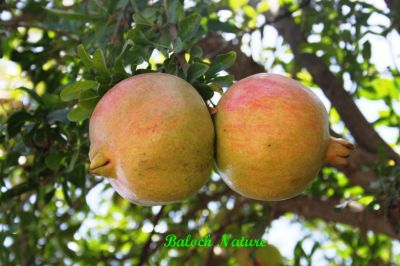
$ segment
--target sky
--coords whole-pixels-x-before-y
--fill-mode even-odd
[[[269,243],[276,245],[284,256],[292,259],[294,247],[298,241],[310,235],[312,239],[320,240],[324,239],[323,232],[314,231],[310,231],[306,229],[292,218],[282,217],[273,221],[271,227],[264,236]],[[400,36],[394,31],[388,35],[387,39],[370,34],[366,38],[371,42],[372,54],[371,60],[380,71],[384,72],[388,66],[394,67],[400,65],[400,49],[398,49],[400,42]],[[12,62],[4,59],[0,59],[0,98],[7,98],[12,91],[8,89],[22,86],[26,86],[30,87],[29,81],[24,77],[20,70],[19,66]],[[262,40],[257,32],[252,35],[247,37],[251,44],[249,47],[243,47],[244,51],[252,54],[255,60],[260,60],[259,54],[266,58],[265,64],[268,66],[272,63],[267,59],[272,57],[268,52],[262,51],[263,47],[271,47],[280,42],[279,36],[273,27],[267,26],[263,35],[269,37]],[[383,101],[372,101],[364,99],[360,99],[355,102],[370,123],[379,117],[379,112],[387,108]],[[87,195],[87,200],[90,207],[93,212],[99,215],[105,215],[108,209],[104,204],[105,201],[100,202],[97,196],[104,187],[104,183],[101,183]],[[384,127],[380,127],[376,131],[388,142],[393,144],[398,137],[399,130]],[[371,16],[369,23],[379,25],[387,25],[390,23],[386,17],[376,14]],[[81,229],[81,234],[85,236],[85,232],[96,226],[96,221],[89,218],[85,222]],[[313,88],[313,90],[323,102],[328,111],[331,106],[329,101],[319,88]],[[368,2],[383,10],[387,10],[383,0],[368,0]],[[319,265],[323,260],[323,253],[318,250],[314,257],[314,264]],[[304,243],[305,250],[310,250],[313,242],[307,239]],[[102,196],[111,200],[112,190],[108,189]],[[332,127],[339,132],[343,131],[343,122]],[[398,241],[394,241],[396,253],[400,253],[400,246]],[[152,230],[152,225],[148,224],[141,229],[147,232]],[[271,72],[276,73],[282,73],[282,69],[278,68],[274,68]],[[400,101],[395,108],[398,114],[400,114]],[[334,251],[323,251],[329,255],[334,256]],[[64,0],[66,5],[73,3],[73,0]],[[271,0],[272,9],[277,0]],[[400,147],[396,147],[396,151],[400,152]],[[76,248],[72,243],[70,249]],[[213,98],[217,102],[219,97]]]

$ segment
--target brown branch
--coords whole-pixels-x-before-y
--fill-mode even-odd
[[[129,11],[130,2],[128,2],[128,4],[124,7],[121,18],[117,21],[116,25],[113,32],[111,36],[111,42],[117,45],[120,45],[119,33],[122,27],[126,24],[127,20],[127,17],[132,16],[132,14],[129,14],[128,9]]]
[[[219,35],[215,33],[209,33],[207,37],[201,40],[198,44],[203,50],[205,57],[211,58],[218,54],[227,52],[231,51],[235,51],[237,55],[236,62],[227,70],[234,75],[237,80],[244,78],[253,74],[265,72],[265,68],[257,63],[250,57],[241,51],[240,47],[240,43],[235,43],[232,41],[228,42]]]
[[[400,35],[400,4],[398,0],[385,0],[385,2],[390,11],[391,16],[389,18],[391,19],[392,23],[392,24],[391,28],[395,28]]]
[[[276,218],[288,212],[295,213],[306,219],[322,219],[327,222],[341,223],[356,227],[363,231],[373,230],[376,233],[381,233],[396,239],[400,239],[400,234],[396,228],[399,221],[394,217],[389,217],[386,219],[383,215],[382,211],[376,211],[368,210],[363,206],[358,203],[353,202],[348,204],[343,208],[339,210],[335,210],[335,207],[340,204],[339,200],[330,198],[325,200],[306,196],[299,196],[292,199],[278,202],[270,203],[273,217]]]
[[[142,249],[142,252],[141,252],[139,261],[137,265],[137,266],[141,266],[145,264],[147,261],[150,254],[150,246],[152,242],[152,239],[151,239],[155,231],[155,228],[163,213],[165,206],[166,205],[162,206],[160,210],[154,218],[152,222],[153,226],[154,226],[152,232],[150,233],[146,242]]]
[[[178,62],[182,69],[186,77],[189,66],[185,58],[185,54],[181,52],[181,53],[176,54],[176,59],[177,57]],[[168,25],[168,29],[173,43],[176,39],[178,34],[176,24],[173,23],[169,23]]]

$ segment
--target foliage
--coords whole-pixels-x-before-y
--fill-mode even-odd
[[[0,3],[0,57],[16,63],[18,83],[1,73],[9,73],[0,68],[0,76],[7,84],[4,99],[0,93],[0,244],[0,261],[2,265],[139,265],[145,264],[192,265],[235,265],[234,250],[224,249],[219,253],[211,249],[168,249],[161,246],[167,233],[202,237],[210,233],[217,239],[223,231],[240,236],[265,237],[275,216],[272,204],[248,201],[229,190],[215,173],[197,195],[181,203],[152,208],[135,206],[120,198],[103,180],[88,173],[88,119],[95,105],[112,86],[124,78],[146,72],[164,72],[179,76],[193,85],[210,107],[235,78],[228,73],[236,58],[235,52],[215,53],[211,57],[197,44],[212,32],[242,43],[242,49],[251,51],[247,40],[260,38],[261,43],[270,37],[263,32],[270,27],[270,6],[268,1],[191,1],[168,0],[164,1],[127,0],[71,1],[47,0],[7,0]],[[390,20],[389,13],[363,1],[338,0],[332,1],[314,1],[306,7],[300,2],[285,0],[280,2],[310,38],[302,48],[304,52],[316,54],[330,66],[335,75],[344,80],[353,99],[383,103],[384,107],[371,124],[376,128],[399,129],[399,68],[380,69],[372,60],[371,36],[386,37],[393,33],[393,25],[372,25],[369,18],[378,15]],[[320,239],[309,237],[298,242],[287,264],[309,265],[319,251],[329,265],[380,265],[398,262],[389,236],[364,231],[340,224],[331,224],[321,220],[304,220],[292,215],[292,221],[299,221],[307,231],[323,230],[324,237]],[[400,169],[382,154],[377,164],[364,166],[365,170],[373,169],[380,179],[368,190],[350,182],[349,177],[335,168],[325,167],[305,194],[313,197],[338,199],[344,204],[337,206],[337,211],[350,202],[356,202],[371,210],[382,208],[389,216],[398,202]],[[262,47],[252,56],[269,71],[284,71],[311,87],[317,87],[307,71],[299,67],[285,43],[277,42],[275,46]],[[352,138],[333,107],[330,111],[331,127],[343,135]],[[400,134],[391,145],[399,148]],[[306,241],[311,241],[311,249],[307,248]]]

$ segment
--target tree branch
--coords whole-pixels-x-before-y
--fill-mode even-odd
[[[152,239],[151,239],[155,231],[155,228],[163,213],[165,205],[161,207],[161,208],[157,214],[154,218],[152,222],[153,226],[154,226],[152,232],[150,233],[146,242],[142,249],[142,251],[140,255],[139,263],[136,265],[139,266],[145,265],[146,261],[147,262],[149,254],[150,254],[150,246],[152,242]]]
[[[120,33],[121,28],[123,28],[125,24],[131,25],[129,24],[131,23],[127,23],[129,19],[126,18],[128,17],[132,17],[132,14],[130,14],[129,9],[131,2],[128,2],[124,8],[122,12],[121,18],[117,21],[116,25],[113,32],[111,36],[111,42],[119,46],[120,44],[120,36],[119,31]]]
[[[389,216],[386,220],[381,211],[376,211],[368,210],[362,205],[356,202],[352,202],[340,210],[335,210],[335,207],[341,203],[339,200],[330,198],[325,200],[306,196],[299,196],[292,199],[271,203],[269,203],[272,208],[272,215],[275,219],[288,212],[295,213],[306,219],[315,219],[320,218],[327,222],[341,223],[356,227],[363,231],[373,230],[376,233],[381,233],[393,238],[400,239],[400,234],[396,229],[397,223],[397,219]]]
[[[399,1],[393,0],[385,0],[385,2],[390,11],[391,16],[390,17],[390,18],[392,22],[392,27],[390,28],[395,28],[400,35],[400,5]]]
[[[237,55],[236,62],[227,70],[234,75],[237,80],[244,78],[253,74],[265,72],[265,68],[257,63],[250,57],[241,51],[240,47],[240,43],[235,43],[232,41],[228,42],[216,33],[210,32],[207,37],[201,40],[198,44],[203,50],[205,57],[211,58],[218,54],[227,52],[231,51],[235,51]]]

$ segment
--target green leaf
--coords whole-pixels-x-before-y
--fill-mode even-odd
[[[151,45],[152,43],[144,33],[138,29],[135,29],[128,31],[127,35],[129,39],[130,39],[136,43],[136,44],[141,45]]]
[[[60,109],[52,111],[47,114],[47,119],[50,123],[58,121],[63,123],[68,122],[67,117],[68,109]]]
[[[183,45],[182,41],[178,36],[174,42],[173,47],[174,52],[177,53],[181,52],[183,47]]]
[[[80,13],[69,11],[61,10],[57,9],[53,9],[45,8],[48,12],[54,15],[56,15],[60,17],[72,20],[83,21],[92,21],[94,22],[104,20],[105,18],[104,16],[87,14],[88,13]]]
[[[209,30],[216,31],[221,31],[227,33],[236,33],[240,32],[240,28],[237,27],[232,23],[228,21],[226,22],[222,22],[217,19],[219,18],[210,18],[208,21],[207,25]]]
[[[243,7],[243,10],[246,16],[248,16],[248,17],[253,19],[253,18],[257,17],[258,13],[256,11],[252,6],[248,5],[247,5]]]
[[[75,122],[81,121],[86,119],[90,117],[91,113],[91,110],[86,109],[82,107],[78,106],[69,113],[68,116],[67,116],[70,121]]]
[[[128,40],[125,42],[120,54],[117,57],[117,61],[120,57],[121,59],[128,48],[129,47],[134,45],[134,42],[132,40]]]
[[[194,13],[184,18],[178,25],[178,34],[183,41],[192,38],[197,31],[200,25],[200,21],[201,17],[198,13]]]
[[[214,91],[208,85],[200,83],[199,83],[192,84],[198,92],[202,97],[204,101],[206,101],[212,98],[214,94]]]
[[[152,26],[157,17],[156,14],[159,9],[155,8],[150,8],[148,7],[141,11],[139,9],[135,8],[135,12],[133,16],[133,18],[136,24],[146,25],[148,26]]]
[[[93,65],[96,70],[102,75],[109,75],[106,64],[105,58],[103,52],[99,48],[94,52],[93,57]]]
[[[146,7],[141,13],[147,20],[153,23],[157,17],[157,12],[161,9],[154,7]]]
[[[207,85],[214,91],[218,93],[223,94],[223,90],[220,86],[216,84],[211,83]]]
[[[371,57],[371,45],[369,41],[366,41],[363,46],[362,54],[364,59],[364,60],[369,61]]]
[[[193,46],[190,51],[191,58],[192,57],[202,57],[203,55],[203,50],[198,46]]]
[[[79,97],[79,106],[86,109],[93,110],[97,103],[100,99],[100,97],[95,91],[91,90],[87,90],[87,91],[82,92]]]
[[[59,168],[61,161],[63,157],[62,154],[61,154],[57,152],[52,152],[48,154],[45,159],[45,163],[47,167],[53,170],[57,170]]]
[[[86,50],[82,44],[80,44],[79,46],[78,44],[78,49],[77,49],[79,57],[84,65],[84,66],[88,68],[92,68],[93,67],[93,63],[92,60]]]
[[[167,8],[166,13],[168,21],[168,22],[175,23],[179,21],[180,21],[184,14],[184,10],[182,5],[179,0],[168,0],[166,1],[167,5]]]
[[[187,80],[191,83],[196,80],[200,77],[206,73],[209,68],[208,64],[200,63],[197,62],[192,64],[189,67],[187,76]]]
[[[18,134],[25,123],[25,122],[30,120],[33,118],[32,115],[23,110],[13,113],[8,119],[7,122],[7,133],[10,138],[11,138]]]
[[[228,53],[216,56],[216,57],[212,62],[211,66],[207,72],[206,75],[209,76],[213,76],[220,71],[224,70],[228,68],[233,65],[236,59],[236,52],[232,51],[228,52]]]
[[[241,8],[241,7],[245,5],[250,1],[248,0],[229,0],[229,5],[233,10],[237,10]]]
[[[167,59],[166,59],[163,64],[164,66],[165,72],[169,74],[176,75],[177,71],[177,64],[173,61],[175,60]]]
[[[218,76],[212,79],[211,78],[211,82],[216,84],[220,86],[221,87],[227,87],[231,85],[232,85],[234,79],[233,75],[227,75],[225,76]]]
[[[400,94],[398,89],[393,80],[382,78],[378,78],[369,83],[361,89],[358,92],[360,96],[371,100],[380,100],[389,97],[394,98],[392,99],[397,100],[400,98]]]
[[[96,89],[99,85],[97,81],[89,80],[81,80],[71,85],[66,87],[62,90],[60,95],[62,100],[64,101],[68,101],[72,100],[77,99],[82,91],[88,90],[94,88]]]
[[[256,7],[258,13],[260,14],[264,13],[269,10],[270,6],[268,0],[264,0],[260,1],[257,5],[257,9]]]

